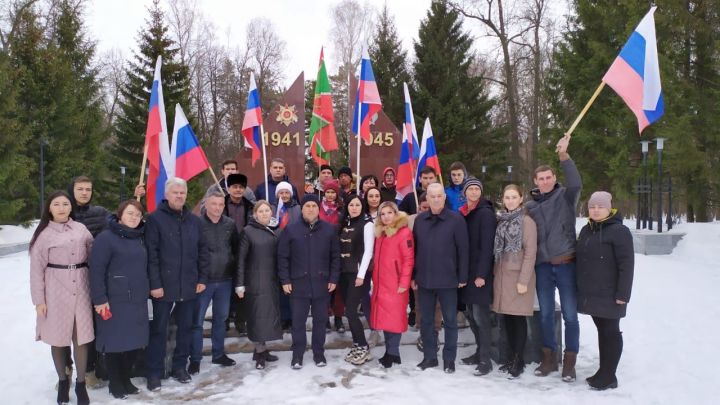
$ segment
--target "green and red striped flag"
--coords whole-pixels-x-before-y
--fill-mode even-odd
[[[339,149],[334,124],[334,113],[333,109],[331,89],[324,61],[323,52],[321,47],[319,67],[315,88],[312,117],[310,123],[309,138],[310,152],[313,159],[318,165],[327,164],[330,156],[329,152]]]

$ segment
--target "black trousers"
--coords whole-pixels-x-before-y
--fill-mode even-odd
[[[490,305],[467,304],[465,313],[476,342],[476,352],[479,361],[490,363],[491,335]]]
[[[132,351],[113,353],[104,353],[109,382],[111,391],[116,391],[124,389],[123,385],[131,379],[132,375],[132,370],[136,360],[139,350],[132,350]]]
[[[616,372],[622,352],[623,346],[623,342],[622,333],[619,328],[620,319],[611,319],[592,316],[593,321],[597,327],[600,364],[599,370],[596,375],[596,381],[602,384],[608,384],[616,380]]]
[[[304,298],[291,296],[290,299],[292,315],[292,346],[293,356],[302,356],[307,345],[306,324],[309,310],[311,312],[313,320],[312,333],[312,350],[314,354],[323,354],[326,335],[326,331],[325,327],[328,320],[328,309],[330,302],[330,293],[320,297]]]
[[[522,360],[524,352],[527,336],[527,320],[525,316],[509,315],[503,315],[506,334],[511,351],[511,359],[517,354]]]
[[[358,308],[366,295],[367,297],[370,287],[370,278],[366,277],[362,286],[358,287],[355,286],[355,281],[358,276],[354,273],[341,273],[340,287],[345,306],[345,316],[347,317],[353,340],[353,343],[363,347],[368,345],[364,332],[364,328],[358,313]],[[369,320],[370,313],[365,313]]]

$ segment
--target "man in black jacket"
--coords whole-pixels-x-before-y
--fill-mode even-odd
[[[427,191],[429,185],[438,182],[438,176],[434,168],[429,166],[426,166],[420,169],[420,186],[417,190],[417,194],[418,196]],[[400,211],[406,212],[409,216],[417,213],[417,208],[414,194],[410,193],[403,198],[398,207]]]
[[[187,185],[183,179],[171,178],[165,183],[165,198],[156,211],[147,217],[145,237],[148,253],[148,268],[153,308],[153,319],[150,325],[150,338],[146,353],[148,390],[155,391],[160,389],[162,377],[165,371],[164,364],[168,323],[172,312],[175,316],[177,325],[176,344],[172,362],[171,377],[182,383],[189,383],[191,378],[186,369],[191,344],[193,316],[195,309],[197,295],[205,290],[208,276],[209,258],[207,243],[203,234],[201,220],[186,207]]]
[[[85,175],[73,178],[68,190],[73,208],[74,220],[86,226],[93,237],[95,237],[107,227],[107,218],[110,212],[102,206],[90,205],[93,197],[93,184],[91,179]],[[102,360],[102,354],[96,352],[94,340],[88,346],[89,350],[88,355],[88,364],[86,370],[86,385],[91,388],[98,388],[103,385],[102,380],[106,375],[104,364]],[[67,351],[67,364],[72,365],[70,350],[68,346]]]
[[[313,359],[318,368],[327,364],[324,354],[324,348],[326,333],[325,326],[328,319],[328,310],[330,302],[330,293],[335,290],[340,276],[340,248],[336,230],[332,225],[319,219],[319,200],[315,194],[305,194],[302,204],[302,221],[288,225],[281,234],[278,247],[278,273],[284,292],[290,295],[292,314],[292,345],[293,355],[291,365],[293,369],[302,369],[303,355],[307,342],[305,327],[309,310],[312,309],[313,326],[312,331],[312,341]]]
[[[270,164],[269,171],[266,181],[261,183],[256,186],[255,193],[257,200],[265,199],[271,204],[277,204],[276,191],[276,187],[280,182],[285,181],[292,185],[293,193],[293,198],[299,203],[298,197],[299,195],[296,188],[292,183],[286,173],[285,161],[281,158],[273,158]],[[268,194],[267,196],[265,190],[266,182],[268,187]]]
[[[214,190],[205,200],[206,213],[201,217],[202,231],[208,246],[210,264],[208,270],[208,279],[205,290],[198,295],[193,327],[193,337],[191,346],[190,364],[187,371],[192,375],[198,373],[202,357],[203,335],[203,326],[207,310],[212,301],[212,326],[211,330],[212,352],[212,363],[224,366],[232,366],[237,363],[226,355],[224,349],[224,342],[226,333],[225,324],[228,317],[232,292],[232,283],[235,265],[235,258],[238,242],[238,234],[233,220],[222,214],[225,207],[225,196],[218,190]]]
[[[534,180],[536,188],[531,191],[532,199],[526,203],[527,212],[537,224],[536,288],[541,318],[540,325],[543,343],[541,364],[535,369],[535,375],[544,376],[558,369],[555,353],[558,347],[555,338],[555,288],[559,292],[561,308],[565,329],[565,350],[563,361],[562,380],[569,383],[575,380],[575,365],[577,353],[579,349],[579,326],[577,310],[575,257],[576,237],[575,225],[576,221],[576,209],[582,187],[580,175],[567,150],[570,138],[566,134],[558,143],[556,149],[566,181],[564,186],[559,184],[552,168],[544,165],[536,168]]]
[[[433,183],[427,187],[427,200],[430,206],[429,211],[418,214],[414,223],[413,232],[415,239],[415,266],[412,285],[419,295],[419,302],[423,316],[421,320],[421,332],[424,356],[423,361],[416,366],[422,370],[438,366],[437,353],[437,338],[434,332],[432,316],[424,315],[434,313],[436,300],[440,302],[445,331],[445,342],[443,351],[444,371],[452,374],[455,370],[455,361],[457,349],[457,289],[466,286],[468,279],[469,257],[468,233],[465,222],[462,217],[445,206],[446,200],[445,190],[441,184]]]

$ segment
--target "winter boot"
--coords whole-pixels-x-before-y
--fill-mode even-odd
[[[259,370],[265,369],[266,365],[266,358],[267,350],[263,352],[254,352],[253,355],[253,359],[256,363],[255,368]]]
[[[335,329],[337,333],[345,333],[345,328],[341,316],[335,316],[334,319]]]
[[[460,359],[461,364],[466,365],[477,365],[479,360],[479,355],[478,353],[474,353],[469,356],[464,358]]]
[[[476,376],[481,376],[486,375],[492,371],[492,363],[490,359],[486,359],[488,360],[480,360],[477,364],[477,366],[473,374]]]
[[[194,375],[199,374],[200,368],[200,362],[198,361],[190,361],[189,364],[188,368],[188,372],[190,375]]]
[[[86,388],[86,384],[84,381],[79,383],[76,379],[75,388],[76,400],[78,405],[89,405],[90,403],[89,397]]]
[[[577,353],[565,351],[563,359],[562,380],[565,382],[574,382],[576,379],[576,373],[575,368]]]
[[[117,399],[124,399],[128,397],[123,382],[122,375],[122,371],[121,355],[117,353],[109,353],[106,357],[107,370],[109,381],[109,391],[112,396]]]
[[[69,396],[70,382],[69,378],[64,380],[59,380],[58,384],[57,397],[57,401],[58,405],[65,404],[69,403]]]
[[[542,347],[542,359],[540,364],[534,371],[535,376],[541,376],[543,377],[548,375],[552,372],[558,370],[558,365],[555,359],[555,354],[550,348]]]
[[[510,376],[507,378],[513,379],[518,377],[522,374],[524,370],[525,364],[524,360],[522,356],[516,354],[513,358],[509,368],[508,367],[508,372]]]

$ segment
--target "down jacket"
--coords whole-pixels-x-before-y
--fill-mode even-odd
[[[399,212],[394,222],[388,226],[376,225],[376,238],[374,250],[374,269],[372,275],[373,289],[371,299],[371,312],[370,321],[372,329],[396,333],[406,332],[408,326],[407,311],[410,284],[414,263],[414,241],[412,233],[407,226],[408,222],[407,216],[404,212]],[[402,293],[398,293],[399,286],[407,289]]]

